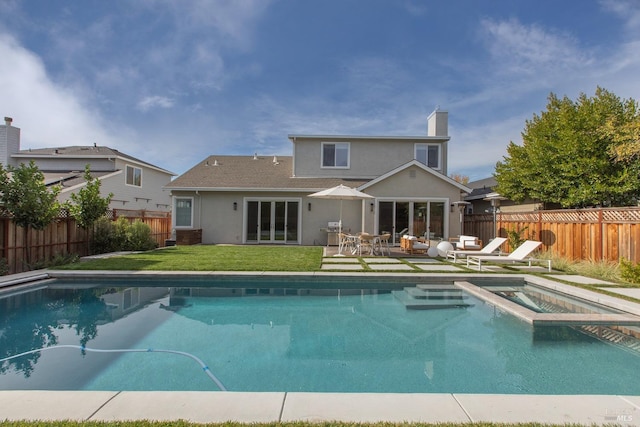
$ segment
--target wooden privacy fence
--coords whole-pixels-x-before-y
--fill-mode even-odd
[[[511,213],[496,213],[495,218],[495,228],[498,236],[506,237],[509,230],[523,230],[522,237],[533,240],[540,240],[543,244],[543,250],[548,250],[558,256],[572,260],[611,261],[617,262],[622,258],[638,263],[640,259],[640,207],[612,208],[569,210],[558,210]],[[465,217],[464,228],[466,234],[476,235],[486,243],[494,237],[494,214],[474,214]]]
[[[27,271],[58,256],[64,256],[72,254],[83,256],[88,255],[88,236],[86,231],[78,226],[75,220],[64,213],[44,230],[25,229],[16,225],[10,217],[0,217],[0,257],[6,264],[3,269],[6,274],[12,274]],[[158,246],[164,246],[165,240],[171,238],[171,213],[161,212],[114,210],[107,213],[108,217],[114,220],[120,217],[125,217],[131,221],[138,219],[150,226],[152,235]]]
[[[132,222],[138,219],[151,227],[151,234],[159,247],[165,246],[165,241],[172,238],[172,227],[171,214],[167,212],[136,210],[113,209],[111,212],[111,219],[116,220],[120,217],[125,217]]]

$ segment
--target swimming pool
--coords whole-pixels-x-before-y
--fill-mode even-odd
[[[195,360],[184,355],[143,350],[173,350],[198,357],[229,391],[401,392],[422,393],[640,394],[640,384],[635,380],[640,364],[640,355],[585,334],[541,340],[534,339],[533,326],[466,292],[463,306],[415,310],[408,309],[394,292],[416,284],[416,279],[334,279],[237,277],[225,280],[202,279],[165,279],[53,282],[41,288],[0,298],[0,359],[43,347],[74,345],[98,349],[141,349],[135,353],[96,353],[75,348],[57,348],[0,362],[0,389],[103,390],[218,390],[217,386]]]

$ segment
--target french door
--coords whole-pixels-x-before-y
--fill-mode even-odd
[[[299,244],[299,226],[300,222],[299,217],[300,213],[299,208],[300,204],[299,200],[278,200],[260,199],[258,200],[247,200],[246,205],[245,235],[247,243],[290,243]]]
[[[379,201],[377,210],[378,216],[378,233],[381,234],[385,232],[391,233],[392,239],[394,244],[398,244],[402,235],[407,234],[434,239],[441,239],[445,238],[446,207],[446,201],[433,201],[429,200],[425,201],[397,201]]]

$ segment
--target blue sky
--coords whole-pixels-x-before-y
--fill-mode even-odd
[[[622,98],[640,100],[640,0],[449,0],[108,0],[59,1],[43,0],[1,0],[0,5],[0,115],[13,117],[15,126],[22,128],[22,149],[74,145],[106,145],[180,174],[211,154],[291,155],[290,134],[426,135],[426,118],[437,106],[449,112],[450,156],[448,170],[477,180],[490,176],[511,140],[519,144],[526,120],[545,109],[549,92],[575,99],[581,92],[591,96],[600,85]]]

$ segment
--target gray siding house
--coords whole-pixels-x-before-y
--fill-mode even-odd
[[[176,231],[202,230],[202,243],[327,245],[329,223],[338,221],[341,209],[343,230],[353,232],[366,231],[372,233],[390,232],[395,243],[399,242],[400,235],[406,233],[442,240],[460,234],[461,226],[456,203],[472,190],[447,176],[448,114],[444,111],[434,111],[428,118],[427,136],[288,135],[293,147],[293,156],[209,156],[166,186],[173,198],[173,225]],[[334,200],[311,198],[311,194],[341,184],[355,188],[372,196],[366,200]]]
[[[84,174],[85,166],[89,164],[92,175],[101,181],[101,193],[103,197],[113,192],[113,197],[110,204],[110,209],[142,210],[167,212],[171,210],[171,195],[164,188],[176,174],[108,147],[95,145],[20,150],[20,129],[12,126],[12,119],[5,116],[5,124],[0,126],[0,164],[18,166],[22,163],[28,164],[32,159],[43,174],[47,185],[60,185],[62,189],[59,196],[61,202],[68,200],[71,194],[85,185]]]

